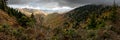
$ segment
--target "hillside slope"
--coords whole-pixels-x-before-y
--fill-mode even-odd
[[[26,11],[25,9],[25,14],[23,11],[23,13],[19,11],[9,7],[8,8],[5,2],[5,0],[0,0],[0,6],[1,4],[0,9],[0,40],[120,40],[120,26],[119,28],[120,24],[120,11],[119,13],[120,9],[120,6],[112,5],[114,6],[100,5],[91,5],[93,4],[83,6],[81,7],[76,8],[66,13],[62,14],[58,14],[56,13],[47,15],[41,14],[40,15],[36,14],[35,14],[30,11],[27,13],[32,13],[29,17],[25,15]],[[37,10],[36,11],[35,9],[35,13],[39,13],[40,12],[36,12]],[[19,26],[20,24],[20,28]]]
[[[50,32],[53,32],[52,38],[54,38],[58,40],[120,40],[120,26],[119,28],[120,24],[120,19],[119,21],[120,16],[117,15],[120,15],[119,8],[120,10],[119,6],[115,6],[101,5],[94,5],[90,4],[92,5],[87,5],[80,7],[79,7],[64,14],[55,14],[57,13],[48,15],[47,14],[44,26],[46,27],[50,27],[49,31],[50,30],[53,30]]]
[[[75,31],[79,30],[77,31],[81,30],[85,30],[83,31],[87,30],[86,31],[85,33],[83,32],[79,34],[82,34],[83,33],[82,37],[86,35],[84,34],[88,35],[85,37],[86,39],[82,38],[85,40],[106,40],[104,39],[111,40],[120,40],[120,36],[119,38],[120,34],[120,31],[117,31],[120,29],[119,25],[120,27],[120,19],[119,21],[120,16],[117,15],[120,15],[119,10],[120,12],[119,8],[120,10],[119,6],[114,6],[100,5],[85,5],[87,6],[79,7],[67,13],[66,12],[66,16],[68,16],[68,20],[69,19],[71,24],[73,24],[72,28],[74,29],[78,29]],[[93,34],[94,35],[91,34],[92,32]],[[86,38],[87,36],[88,38]],[[92,37],[89,37],[90,36]]]
[[[43,33],[38,30],[39,29],[34,30],[33,26],[34,22],[33,22],[32,18],[30,18],[26,16],[22,13],[15,9],[8,7],[5,1],[8,1],[6,0],[0,0],[0,40],[37,40],[35,39],[41,40],[37,38],[41,38],[44,37]],[[34,33],[31,33],[32,32]]]
[[[15,18],[10,16],[5,12],[1,10],[0,11],[0,25],[4,25],[7,24],[13,27],[19,27],[20,26],[17,22]]]

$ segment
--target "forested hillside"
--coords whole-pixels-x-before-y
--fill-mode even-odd
[[[117,5],[97,5],[91,4],[79,7],[72,10],[68,12],[61,14],[56,13],[45,15],[47,16],[41,15],[34,15],[34,13],[32,13],[30,17],[26,16],[25,13],[23,13],[15,9],[8,7],[6,3],[7,0],[0,0],[0,40],[120,40],[120,30],[119,32],[120,28],[120,15],[119,17],[120,13],[120,7]]]
[[[119,8],[120,10],[119,6],[115,5],[111,6],[103,5],[85,5],[87,6],[79,7],[67,13],[66,13],[65,17],[67,15],[68,20],[69,18],[69,22],[66,23],[69,24],[71,28],[78,32],[79,33],[81,33],[79,34],[81,35],[77,34],[82,37],[80,38],[83,40],[120,40],[120,36],[119,38],[120,31],[116,31],[120,29],[119,25],[120,27],[120,18],[119,20],[120,16],[117,16],[120,14],[119,11],[120,11]]]
[[[8,0],[0,0],[0,40],[40,40],[40,37],[42,37],[42,33],[38,30],[36,28],[36,31],[34,27],[35,23],[34,16],[33,13],[31,17],[29,17],[25,16],[24,14],[17,10],[9,7],[7,6],[7,2],[6,1]]]

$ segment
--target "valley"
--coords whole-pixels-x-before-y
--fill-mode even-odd
[[[0,40],[120,40],[120,26],[119,28],[120,24],[120,6],[115,4],[114,5],[94,4],[90,4],[78,7],[68,11],[68,10],[64,12],[54,12],[52,13],[46,12],[43,10],[34,9],[24,8],[12,8],[8,6],[7,5],[5,0],[0,0]],[[63,9],[62,11],[64,11]]]

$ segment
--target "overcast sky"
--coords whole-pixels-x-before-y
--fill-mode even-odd
[[[23,7],[36,8],[40,8],[45,9],[50,8],[59,9],[59,8],[63,9],[67,8],[65,9],[71,9],[72,8],[81,6],[87,4],[113,4],[113,1],[115,0],[8,0],[8,5],[10,5],[12,7],[17,7],[15,8]],[[120,0],[116,0],[116,3],[119,4],[120,2]]]
[[[23,5],[27,5],[36,6],[41,6],[45,7],[43,6],[51,7],[64,6],[74,7],[78,6],[82,4],[88,4],[92,3],[97,4],[104,4],[102,3],[107,4],[112,4],[113,0],[9,0],[8,3],[9,4]],[[120,2],[120,0],[116,0],[116,2]]]

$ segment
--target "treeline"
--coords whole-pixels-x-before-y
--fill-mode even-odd
[[[23,13],[21,13],[21,12],[15,9],[14,9],[7,6],[7,0],[0,0],[0,10],[2,10],[8,14],[11,18],[16,18],[14,20],[16,20],[17,21],[17,23],[19,23],[19,24],[15,24],[15,25],[21,25],[20,27],[17,27],[17,26],[16,27],[13,27],[13,26],[6,23],[1,23],[1,25],[0,25],[0,40],[40,40],[40,37],[41,37],[42,33],[41,34],[39,30],[34,30],[33,26],[35,22],[34,15],[32,14],[32,16],[31,17],[28,17],[23,14]],[[37,31],[37,34],[34,32]],[[6,19],[6,18],[3,18],[3,19]],[[5,16],[6,17],[6,16]],[[2,20],[2,19],[1,19]],[[8,20],[9,20],[9,19]],[[17,28],[16,27],[17,27]]]
[[[113,35],[116,36],[116,35],[118,36],[120,31],[115,31],[114,29],[120,30],[118,29],[120,29],[119,26],[114,26],[119,24],[115,24],[120,22],[115,22],[117,21],[119,16],[115,15],[120,13],[118,12],[117,12],[119,8],[118,6],[114,6],[100,5],[87,5],[85,6],[79,7],[65,14],[65,15],[68,19],[68,21],[65,21],[64,25],[62,27],[58,28],[58,31],[56,31],[60,33],[59,34],[63,35],[63,36],[65,39],[78,40],[107,40],[105,39],[110,40],[115,40],[115,39],[119,40],[119,37],[113,38]],[[64,31],[69,33],[67,34],[66,35],[66,36],[62,34],[65,32]],[[62,40],[61,37],[60,38],[58,34],[57,36],[58,38],[56,39],[60,39],[59,38]],[[110,34],[112,33],[116,33],[117,34]],[[55,33],[57,34],[59,33]]]
[[[69,14],[69,17],[79,22],[82,21],[86,20],[87,16],[88,17],[93,13],[98,14],[96,15],[101,16],[101,14],[107,11],[109,11],[113,9],[111,6],[100,5],[96,5],[92,4],[94,5],[88,5],[81,7],[79,7],[67,13],[68,16]],[[79,18],[79,19],[78,20],[78,18]]]
[[[31,25],[31,20],[32,22],[31,18],[28,17],[24,15],[24,14],[17,10],[9,7],[7,5],[7,0],[0,0],[0,9],[4,10],[6,12],[11,16],[14,16],[20,25],[25,27],[29,25]]]

